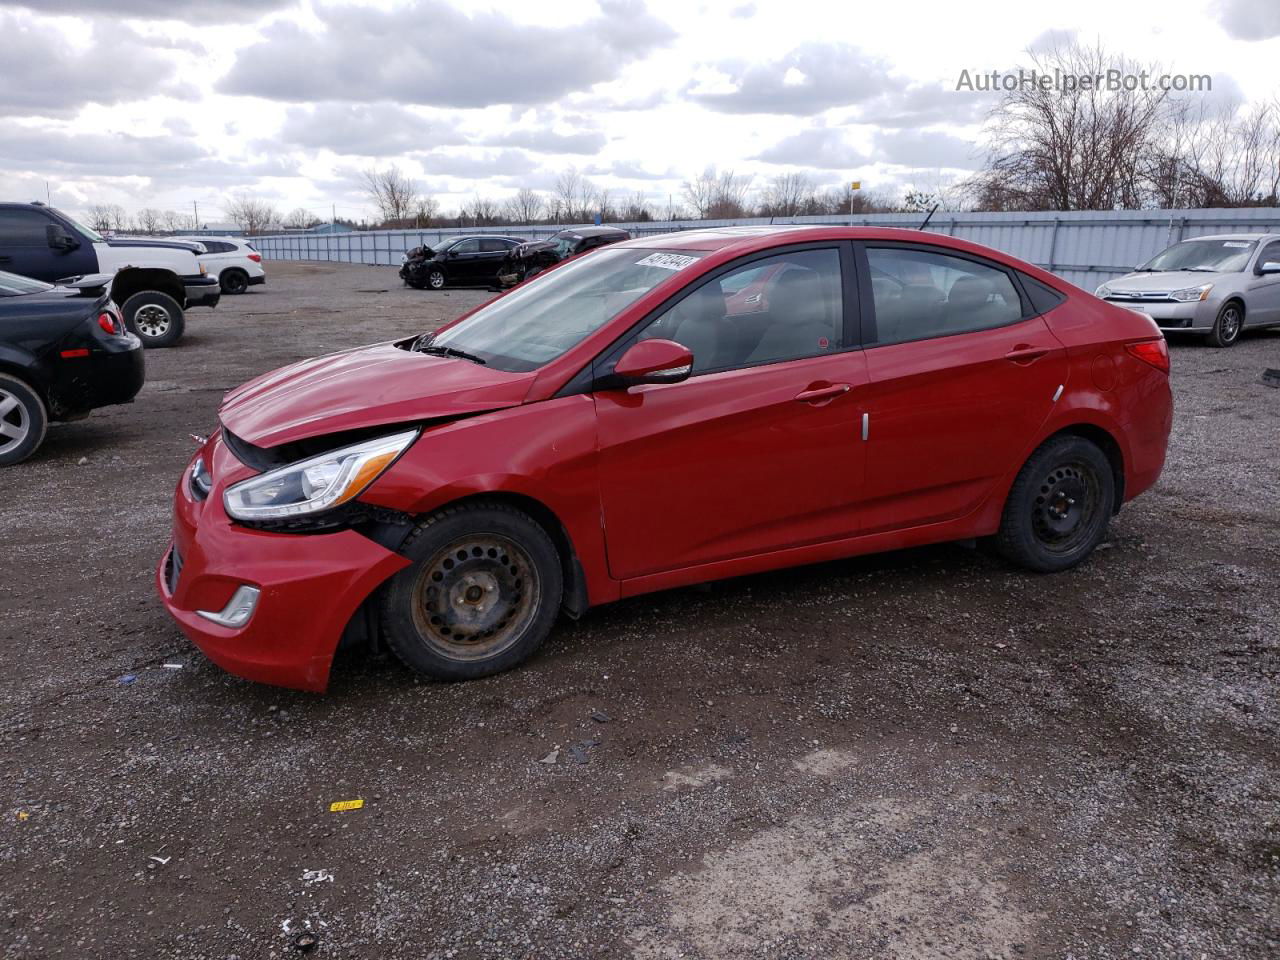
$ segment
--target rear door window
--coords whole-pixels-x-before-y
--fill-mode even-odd
[[[923,249],[868,246],[867,251],[875,316],[875,343],[890,344],[995,328],[1016,322],[1023,317],[1021,298],[1009,274],[1002,269],[972,260]]]

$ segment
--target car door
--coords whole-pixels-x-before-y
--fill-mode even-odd
[[[482,264],[478,238],[469,238],[460,241],[449,248],[448,255],[448,272],[450,280],[456,283],[466,284],[475,283]]]
[[[497,274],[509,248],[507,242],[499,238],[480,238],[479,243],[479,252],[477,258],[476,280],[487,283],[496,283]]]
[[[86,239],[69,231],[40,209],[18,207],[6,208],[0,207],[0,269],[21,275],[49,282],[76,274],[90,272],[96,268],[91,246]],[[74,248],[64,250],[52,248],[48,231],[54,226],[62,232],[70,234],[77,244]],[[83,254],[87,247],[89,252],[87,259]]]
[[[966,515],[984,502],[999,478],[1018,465],[1060,395],[1069,368],[1064,348],[1023,295],[1012,272],[992,262],[919,244],[859,244],[857,254],[863,290],[863,338],[869,378],[867,463],[862,516],[864,534],[940,522]]]
[[[1280,240],[1273,240],[1263,246],[1259,252],[1248,285],[1246,295],[1246,324],[1250,326],[1257,325],[1280,324],[1280,273],[1258,273],[1264,263],[1280,263]]]
[[[838,245],[796,248],[730,267],[691,288],[603,358],[596,372],[606,374],[627,346],[641,338],[673,339],[692,349],[694,374],[684,382],[596,390],[601,495],[609,565],[613,576],[624,579],[850,536],[857,530],[856,506],[862,482],[864,447],[859,434],[866,373],[861,351],[856,348],[856,299],[847,293],[853,280],[850,246]],[[774,293],[767,321],[743,325],[727,314],[724,283],[732,289],[737,271],[758,268],[760,259],[790,261],[797,282]]]

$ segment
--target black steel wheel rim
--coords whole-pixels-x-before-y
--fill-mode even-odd
[[[1101,500],[1101,484],[1092,466],[1075,461],[1058,465],[1047,471],[1035,493],[1031,508],[1033,532],[1038,542],[1049,551],[1058,554],[1071,554],[1080,548],[1092,535]]]
[[[472,534],[456,539],[439,550],[421,566],[414,590],[413,615],[418,633],[435,653],[455,661],[485,660],[501,654],[518,641],[535,618],[540,608],[541,586],[537,568],[527,552],[513,540],[497,534]]]

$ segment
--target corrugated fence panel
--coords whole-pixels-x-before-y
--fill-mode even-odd
[[[931,219],[928,230],[993,247],[1032,263],[1090,291],[1109,278],[1128,272],[1167,246],[1182,239],[1219,233],[1280,233],[1280,208],[1242,209],[1036,212],[1018,213],[938,213]],[[403,255],[414,246],[437,243],[448,236],[482,233],[532,240],[548,237],[565,227],[550,224],[493,228],[451,228],[353,232],[329,234],[288,234],[252,238],[265,260],[333,261],[398,267]],[[794,224],[878,226],[918,228],[923,218],[918,214],[887,214],[846,217],[754,218],[723,220],[617,223],[637,237],[724,226]]]

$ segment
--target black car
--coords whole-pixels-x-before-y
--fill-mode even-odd
[[[598,247],[630,239],[630,234],[621,228],[602,226],[563,229],[548,239],[523,243],[512,250],[499,270],[498,285],[503,288],[511,287],[536,275],[548,267],[565,259]]]
[[[521,239],[498,236],[459,236],[447,238],[433,246],[421,246],[408,251],[399,274],[406,284],[417,289],[440,289],[447,285],[459,285],[492,286],[496,284],[498,271],[510,251],[522,243]]]
[[[108,288],[111,278],[104,275],[81,278],[72,285],[59,286],[0,271],[0,467],[17,463],[31,455],[42,442],[49,421],[80,419],[97,407],[132,401],[144,383],[144,353],[140,339],[126,330],[120,311],[111,301]]]

